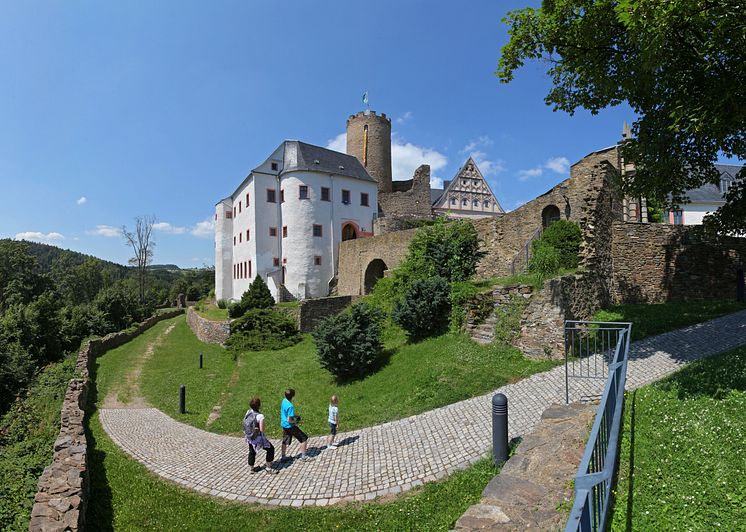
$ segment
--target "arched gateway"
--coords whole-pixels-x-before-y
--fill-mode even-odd
[[[384,277],[384,273],[388,268],[382,259],[375,259],[369,263],[365,271],[364,282],[364,293],[366,294],[370,293],[378,280]]]

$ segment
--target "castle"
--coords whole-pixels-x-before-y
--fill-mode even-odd
[[[347,121],[347,154],[298,141],[286,140],[261,164],[252,170],[231,195],[219,201],[215,207],[215,299],[238,300],[258,274],[266,281],[276,301],[327,296],[334,291],[338,271],[339,244],[343,241],[383,234],[412,226],[417,220],[432,219],[433,214],[476,218],[505,214],[471,157],[442,191],[430,188],[430,167],[421,165],[409,181],[393,181],[391,157],[391,121],[385,114],[366,111],[350,116]]]

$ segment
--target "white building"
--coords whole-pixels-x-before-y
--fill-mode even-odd
[[[336,274],[339,241],[372,235],[372,223],[378,207],[377,183],[355,157],[297,141],[285,141],[259,166],[250,173],[230,196],[217,203],[215,213],[215,241],[216,299],[238,300],[257,274],[265,279],[276,301],[281,301],[280,295],[284,290],[297,299],[327,296]]]
[[[686,194],[688,199],[686,203],[678,208],[669,210],[663,221],[675,225],[702,225],[705,215],[713,213],[720,207],[725,204],[724,196],[735,181],[742,166],[715,164],[716,169],[720,172],[720,184],[706,184],[695,189],[688,190]]]

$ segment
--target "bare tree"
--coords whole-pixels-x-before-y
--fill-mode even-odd
[[[146,268],[152,261],[155,244],[151,237],[153,226],[155,222],[155,216],[149,215],[135,217],[136,224],[134,232],[129,231],[126,226],[122,226],[122,233],[127,243],[133,250],[134,256],[128,260],[129,264],[137,268],[139,293],[139,298],[141,303],[145,303],[145,292]]]

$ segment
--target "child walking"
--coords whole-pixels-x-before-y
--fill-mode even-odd
[[[328,409],[328,419],[330,430],[330,434],[328,438],[327,445],[327,449],[335,449],[338,447],[334,442],[337,433],[339,416],[338,415],[338,397],[335,395],[331,395],[330,402]]]

